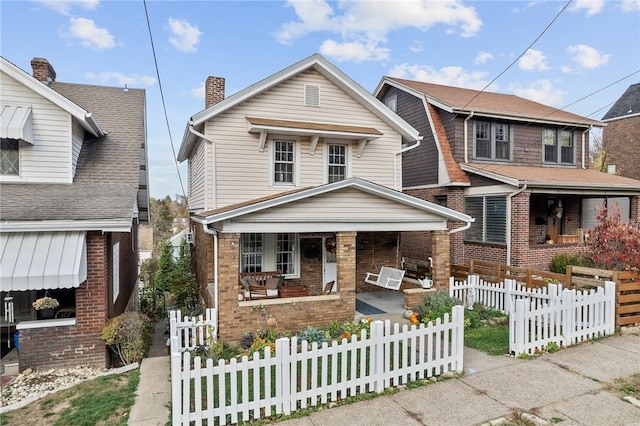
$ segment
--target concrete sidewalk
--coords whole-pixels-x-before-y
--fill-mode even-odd
[[[156,324],[153,341],[148,356],[144,358],[140,366],[140,379],[136,393],[135,401],[129,416],[128,425],[143,426],[170,425],[171,388],[170,379],[170,358],[168,354],[166,343],[169,334],[165,334],[168,329],[168,320],[163,320]]]

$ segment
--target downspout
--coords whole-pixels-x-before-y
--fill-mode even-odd
[[[581,159],[582,164],[581,165],[582,169],[586,169],[585,162],[585,146],[586,148],[585,135],[586,133],[591,131],[593,127],[593,125],[591,125],[588,129],[583,132],[582,133],[581,148],[582,152]]]
[[[214,303],[216,311],[218,311],[219,303],[218,289],[219,285],[218,280],[218,271],[219,267],[218,256],[218,235],[217,231],[210,229],[205,222],[202,222],[203,229],[206,234],[213,235],[214,243]]]
[[[506,233],[507,237],[506,240],[507,244],[506,249],[506,265],[511,267],[511,260],[510,262],[511,252],[511,201],[513,197],[521,193],[527,189],[527,183],[525,180],[524,186],[521,188],[508,195],[507,210]]]
[[[190,121],[188,127],[190,132],[196,136],[210,143],[212,147],[212,162],[214,165],[214,169],[212,175],[212,191],[211,189],[212,203],[211,208],[215,208],[217,204],[216,195],[215,165],[216,157],[216,146],[213,139],[207,137],[203,134],[197,131],[193,127],[193,121]],[[207,181],[205,178],[204,182],[205,204],[205,211],[209,206],[206,205]]]
[[[449,231],[450,233],[451,234],[452,234],[469,229],[473,221],[469,221],[464,225],[463,226]]]
[[[474,111],[471,111],[470,115],[464,120],[464,163],[468,163],[468,136],[467,123],[474,115]]]
[[[393,167],[394,173],[393,177],[394,189],[398,190],[397,186],[397,156],[403,153],[418,147],[419,145],[420,147],[422,137],[420,137],[420,138],[416,140],[416,143],[402,149],[395,153],[394,154],[394,160]],[[398,189],[402,192],[402,188]]]

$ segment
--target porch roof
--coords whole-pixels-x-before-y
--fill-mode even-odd
[[[11,291],[40,290],[79,287],[87,278],[86,233],[75,232],[26,232],[4,233],[0,234],[0,291],[6,292]]]
[[[529,189],[552,190],[559,193],[569,193],[577,191],[586,194],[598,195],[604,193],[612,193],[634,195],[640,195],[640,181],[633,179],[601,172],[591,169],[548,167],[517,166],[497,164],[461,163],[461,167],[464,171],[482,176],[517,187],[521,187],[526,184]]]
[[[191,219],[205,225],[212,225],[221,232],[312,232],[361,231],[378,231],[443,230],[447,229],[447,221],[472,223],[474,219],[467,215],[358,178],[351,178],[338,182],[290,191],[194,215]]]

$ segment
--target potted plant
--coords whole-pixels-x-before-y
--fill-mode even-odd
[[[32,303],[33,308],[38,311],[40,311],[40,316],[44,319],[53,318],[55,310],[59,305],[59,303],[57,299],[47,296],[38,299]]]

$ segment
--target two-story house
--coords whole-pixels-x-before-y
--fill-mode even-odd
[[[384,76],[374,95],[419,131],[423,139],[419,147],[403,154],[403,192],[463,212],[477,219],[469,229],[451,237],[451,262],[464,265],[470,260],[485,260],[517,266],[547,269],[553,255],[576,251],[585,233],[595,222],[595,209],[605,202],[619,204],[626,219],[640,219],[640,181],[595,171],[591,166],[589,156],[589,130],[604,125],[600,122],[511,95],[479,91]],[[424,257],[422,247],[429,246],[430,235],[423,233],[403,235],[402,252],[411,257]]]
[[[603,117],[602,121],[608,125],[603,129],[602,141],[602,148],[605,153],[605,162],[610,172],[634,179],[640,179],[640,82],[629,86],[626,90]]]
[[[434,280],[444,286],[448,278],[449,233],[447,221],[460,223],[460,229],[472,220],[468,215],[401,193],[402,153],[419,146],[419,133],[326,59],[316,53],[225,99],[223,78],[209,77],[206,83],[206,109],[192,116],[187,124],[178,156],[179,161],[188,161],[189,204],[195,267],[202,297],[207,305],[219,308],[219,333],[226,340],[239,340],[246,331],[253,329],[262,312],[257,306],[263,306],[282,328],[291,330],[355,318],[355,292],[381,288],[364,283],[367,272],[378,272],[382,266],[400,267],[399,231],[432,231],[435,261]],[[285,278],[287,290],[274,292],[282,297],[262,300],[245,300],[245,290],[239,284],[239,274],[278,271]],[[334,283],[328,292],[326,283]]]
[[[3,301],[2,336],[18,331],[19,370],[83,365],[102,368],[110,364],[110,356],[100,334],[108,319],[118,315],[128,309],[137,309],[138,247],[138,223],[148,223],[145,90],[57,82],[55,70],[46,59],[35,58],[31,61],[33,76],[0,57],[1,148],[0,153],[0,297]],[[45,319],[42,311],[33,310],[32,303],[46,294],[60,302],[53,319]]]

